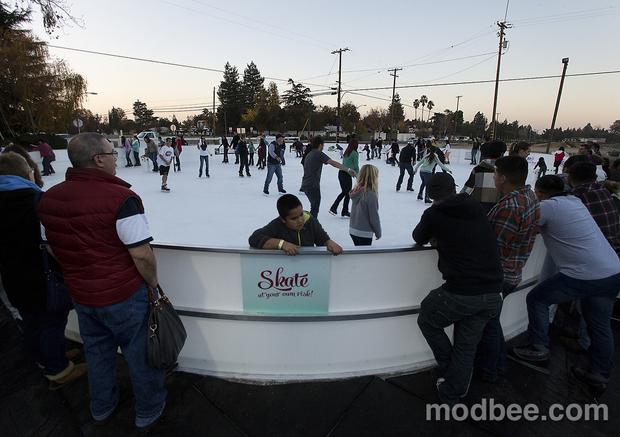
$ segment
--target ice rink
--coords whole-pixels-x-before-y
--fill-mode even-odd
[[[229,154],[229,164],[222,163],[222,155],[213,154],[210,158],[210,178],[198,178],[199,156],[197,146],[184,146],[181,158],[181,172],[170,172],[168,185],[171,189],[170,193],[160,192],[161,180],[159,174],[151,171],[152,165],[125,168],[125,155],[120,151],[117,166],[117,176],[129,182],[134,190],[142,198],[155,242],[183,245],[236,248],[248,248],[248,236],[257,228],[261,227],[277,216],[276,201],[278,197],[275,176],[270,188],[270,196],[266,197],[262,192],[266,171],[250,166],[251,177],[239,177],[234,153]],[[383,235],[381,239],[372,243],[376,247],[401,247],[413,244],[411,233],[425,209],[430,206],[417,198],[420,182],[419,173],[414,176],[414,192],[406,192],[407,173],[400,192],[394,191],[399,172],[398,166],[386,164],[385,159],[366,161],[365,152],[360,152],[360,165],[371,163],[379,168],[379,197],[380,213]],[[353,247],[348,231],[349,221],[338,216],[332,216],[328,211],[340,190],[337,175],[338,170],[326,164],[323,169],[321,183],[322,200],[318,219],[333,240],[345,247]],[[299,191],[303,170],[298,157],[287,151],[286,164],[283,168],[284,186],[287,192],[299,196],[306,211],[310,209],[308,199]],[[459,191],[471,171],[468,150],[453,148],[450,165]],[[66,169],[70,164],[65,151],[56,150],[57,161],[53,163],[56,174],[44,177],[45,189],[63,181]],[[530,170],[529,181],[536,179],[531,170],[540,154],[533,154],[529,156]],[[324,150],[333,160],[340,161],[339,151],[327,151],[327,143]],[[551,156],[546,155],[547,167],[552,168]]]

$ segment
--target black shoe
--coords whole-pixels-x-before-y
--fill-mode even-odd
[[[433,202],[429,199],[425,199],[424,201],[426,204],[430,204]]]
[[[350,213],[348,212],[342,212],[341,216],[344,218],[350,218]]]
[[[333,207],[329,209],[329,213],[334,216],[338,215],[337,214],[337,209]]]
[[[526,361],[535,362],[539,362],[548,361],[550,356],[549,350],[545,347],[540,345],[529,344],[524,346],[518,346],[513,348],[513,352],[516,356],[522,360]]]
[[[400,191],[400,187],[396,187],[396,191],[399,192]]]
[[[208,174],[205,176],[208,178],[210,178],[210,175]]]
[[[599,397],[606,391],[607,387],[607,380],[601,376],[595,375],[580,367],[571,367],[571,375],[588,394],[595,398]]]
[[[269,191],[267,190],[263,190],[263,194],[266,196],[269,196]]]
[[[283,188],[282,190],[278,190],[280,194],[286,194],[287,193]]]
[[[410,188],[407,188],[407,191],[414,192],[414,189]]]
[[[239,177],[244,177],[243,173],[239,173]]]
[[[251,177],[251,175],[248,171],[246,174],[247,177]]]
[[[418,196],[417,198],[418,200],[422,200],[424,199],[420,196]]]

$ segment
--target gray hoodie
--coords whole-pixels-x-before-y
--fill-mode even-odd
[[[380,218],[378,212],[378,195],[372,191],[366,189],[350,194],[352,205],[349,231],[351,235],[366,238],[372,238],[374,233],[378,239],[381,237],[381,229]]]

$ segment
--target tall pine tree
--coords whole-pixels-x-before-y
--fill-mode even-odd
[[[228,61],[225,66],[224,77],[219,86],[217,93],[220,105],[217,111],[217,119],[221,128],[234,127],[239,126],[244,109],[244,100],[243,85],[239,78],[238,68],[232,67]]]
[[[314,111],[315,107],[310,96],[310,89],[299,83],[295,83],[291,78],[287,81],[291,87],[291,89],[284,92],[282,96],[284,101],[284,110],[286,118],[286,128],[290,130],[301,130],[306,120],[311,114]]]
[[[251,61],[244,70],[243,79],[243,85],[245,109],[254,108],[257,98],[262,90],[264,90],[264,79],[261,75],[256,65]]]

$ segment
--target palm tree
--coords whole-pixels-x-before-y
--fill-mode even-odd
[[[415,118],[417,121],[417,111],[420,105],[420,101],[419,99],[415,99],[413,103],[413,104],[415,111]]]
[[[434,102],[431,100],[430,99],[427,103],[427,107],[429,112],[427,120],[427,123],[430,119],[431,111],[434,106]]]
[[[426,95],[422,95],[420,98],[420,102],[422,106],[422,119],[423,121],[423,117],[424,107],[425,107],[427,102],[428,102],[428,99]]]

